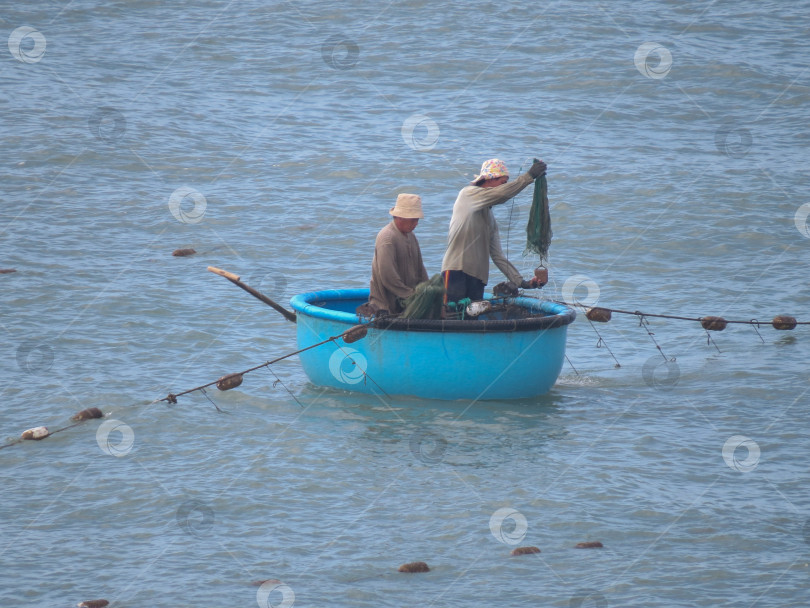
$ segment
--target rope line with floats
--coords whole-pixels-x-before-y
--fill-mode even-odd
[[[166,397],[154,400],[150,404],[166,401],[170,404],[177,404],[177,398],[194,392],[199,391],[209,400],[220,413],[225,413],[211,398],[205,389],[215,385],[220,391],[232,390],[242,384],[244,375],[259,369],[266,368],[275,376],[274,386],[279,382],[298,404],[303,405],[281,381],[270,366],[278,362],[305,351],[333,342],[340,348],[336,341],[341,338],[345,344],[351,344],[367,336],[367,327],[363,325],[355,325],[340,334],[266,362],[240,372],[227,374],[214,381],[177,393],[170,393]],[[81,411],[71,418],[74,423],[53,431],[44,426],[33,427],[24,431],[19,438],[8,443],[0,445],[0,450],[20,443],[26,440],[41,440],[57,433],[77,426],[86,420],[103,418],[104,414],[100,409],[93,407]],[[364,377],[368,377],[366,371],[362,369]]]
[[[220,413],[224,413],[210,397],[206,389],[214,385],[221,391],[231,390],[241,385],[245,374],[265,368],[275,377],[274,386],[280,383],[300,406],[300,402],[275,373],[271,366],[280,361],[331,342],[335,343],[342,350],[342,346],[336,342],[341,338],[345,344],[351,344],[365,337],[368,330],[365,325],[360,324],[351,327],[342,333],[239,372],[227,374],[214,381],[177,393],[170,393],[166,397],[154,400],[150,404],[164,401],[170,404],[177,404],[177,398],[198,391],[209,400]],[[26,430],[16,439],[0,446],[1,449],[15,445],[27,440],[41,440],[57,433],[77,426],[87,420],[103,418],[105,414],[98,408],[93,407],[81,411],[72,417],[73,424],[51,431],[46,426],[38,426]],[[288,321],[297,322],[295,313],[286,309],[258,291],[241,282],[240,277],[232,273],[210,266],[208,270],[227,279],[282,314]],[[368,376],[366,370],[362,370],[363,377],[375,381]]]
[[[586,318],[595,322],[607,322],[611,320],[613,313],[634,315],[640,318],[651,317],[698,322],[702,325],[703,329],[714,331],[721,331],[727,328],[727,324],[739,324],[752,325],[758,327],[769,324],[776,330],[793,330],[799,325],[810,325],[810,321],[799,322],[795,317],[784,315],[777,315],[769,322],[754,319],[746,320],[728,320],[720,316],[687,317],[675,315],[655,314],[638,311],[630,311],[600,307],[590,307],[580,303],[560,302],[569,306],[577,306],[586,309]]]
[[[606,348],[616,363],[615,368],[622,367],[593,323],[608,323],[612,318],[612,313],[623,314],[638,317],[640,326],[645,330],[655,346],[666,362],[674,362],[676,358],[667,356],[660,345],[655,339],[648,318],[657,318],[695,322],[699,322],[706,332],[707,344],[715,347],[719,353],[720,349],[709,332],[725,330],[729,324],[748,325],[754,329],[760,339],[764,344],[764,339],[758,329],[764,325],[771,325],[774,329],[783,331],[795,329],[798,325],[810,325],[810,321],[798,321],[795,317],[787,315],[777,315],[769,322],[756,319],[744,320],[729,320],[719,316],[688,317],[679,315],[657,314],[601,307],[593,307],[577,302],[572,303],[561,301],[557,301],[568,306],[577,307],[585,309],[585,316],[598,338],[596,348]]]
[[[74,415],[71,419],[74,423],[64,427],[51,431],[47,427],[43,426],[34,427],[26,430],[15,440],[0,446],[0,450],[17,444],[27,440],[41,440],[60,432],[73,428],[88,420],[103,418],[104,414],[99,408],[92,407],[82,410]]]
[[[231,390],[241,385],[245,374],[267,367],[295,355],[342,338],[346,344],[351,344],[367,336],[367,327],[363,325],[355,325],[338,335],[326,339],[320,342],[292,352],[267,362],[255,366],[243,371],[227,374],[216,380],[175,394],[171,394],[154,402],[166,401],[170,404],[176,404],[178,397],[197,391],[205,392],[205,389],[214,385],[221,391]]]

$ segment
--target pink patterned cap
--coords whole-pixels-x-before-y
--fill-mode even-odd
[[[504,162],[498,159],[489,159],[482,164],[480,174],[474,177],[472,184],[477,184],[482,181],[489,179],[494,179],[500,177],[509,175],[508,171]]]

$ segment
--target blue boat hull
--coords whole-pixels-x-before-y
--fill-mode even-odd
[[[520,297],[509,300],[545,318],[528,323],[478,320],[458,321],[414,321],[398,320],[385,326],[367,323],[368,334],[361,340],[348,344],[340,338],[299,354],[303,369],[315,385],[374,394],[405,395],[447,400],[514,399],[533,397],[546,393],[555,383],[564,362],[567,326],[576,317],[573,310],[561,304]],[[368,300],[368,289],[314,291],[296,296],[290,301],[297,314],[297,340],[300,349],[341,334],[362,320],[353,312],[357,306]]]

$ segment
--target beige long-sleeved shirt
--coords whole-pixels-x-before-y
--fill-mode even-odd
[[[502,251],[497,224],[491,209],[493,205],[502,204],[516,195],[534,180],[529,174],[525,173],[513,181],[493,188],[484,188],[472,185],[466,187],[461,190],[455,202],[449,227],[448,246],[442,262],[442,270],[460,270],[481,280],[485,285],[488,281],[489,265],[490,258],[509,280],[519,285],[523,279],[519,272],[508,260]]]
[[[396,298],[406,298],[412,294],[415,286],[428,279],[418,242],[413,233],[404,234],[397,229],[396,224],[392,221],[378,233],[375,243],[375,251],[372,263],[372,273],[370,285],[370,303],[375,310],[387,310],[395,315],[402,311]]]

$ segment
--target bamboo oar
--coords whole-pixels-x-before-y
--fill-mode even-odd
[[[255,289],[247,285],[241,281],[239,276],[224,270],[208,265],[207,270],[224,277],[236,285],[271,307],[280,313],[289,321],[296,323],[296,316],[295,312],[286,309],[263,294]]]

